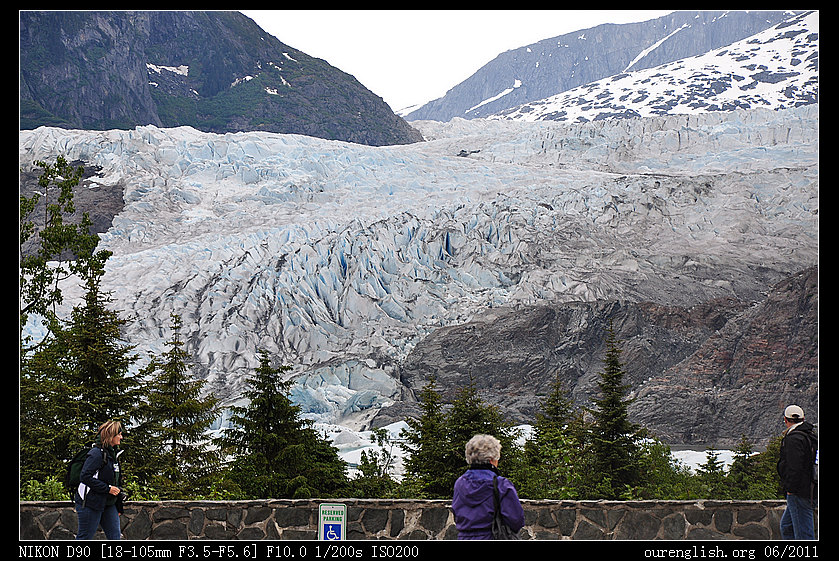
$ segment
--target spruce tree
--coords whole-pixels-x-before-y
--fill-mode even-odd
[[[721,500],[731,498],[725,473],[724,463],[719,460],[719,452],[712,448],[706,450],[706,461],[698,467],[697,473],[697,477],[700,483],[701,494],[701,498],[717,499]]]
[[[260,350],[260,365],[249,379],[249,387],[243,395],[248,401],[246,406],[232,408],[232,425],[218,441],[223,451],[233,457],[228,465],[228,478],[240,488],[246,498],[300,498],[337,496],[347,489],[346,464],[338,457],[337,450],[311,426],[311,421],[300,418],[300,408],[292,403],[290,396],[291,382],[281,380],[282,374],[290,370],[289,366],[273,367],[268,353]]]
[[[464,457],[466,444],[471,437],[477,434],[490,434],[498,438],[502,445],[503,470],[514,471],[518,468],[519,455],[515,443],[516,433],[502,418],[497,408],[485,403],[479,396],[473,379],[464,387],[459,390],[448,410],[444,411],[442,399],[434,389],[435,382],[433,377],[419,395],[422,413],[418,419],[407,419],[410,430],[403,431],[403,448],[408,454],[405,460],[405,475],[402,492],[414,497],[427,498],[451,498],[455,481],[464,471],[467,465]]]
[[[206,433],[217,416],[218,401],[213,395],[201,397],[203,381],[193,379],[189,374],[189,356],[181,339],[182,322],[180,316],[172,313],[172,338],[165,344],[168,348],[160,360],[154,356],[143,374],[150,377],[146,384],[146,397],[136,413],[138,422],[130,437],[132,448],[130,466],[134,468],[131,472],[161,499],[185,499],[204,494],[211,484],[211,478],[219,466],[219,455],[211,447]]]
[[[744,434],[734,451],[735,455],[727,473],[726,478],[732,499],[757,500],[783,499],[784,495],[780,488],[780,483],[777,466],[781,436],[777,437],[770,440],[766,450],[755,454],[752,444]]]
[[[112,302],[110,295],[101,290],[101,279],[104,272],[105,260],[93,260],[81,274],[86,290],[83,304],[73,308],[69,328],[62,332],[67,355],[63,365],[71,384],[77,388],[78,393],[75,397],[78,419],[94,433],[102,423],[110,419],[121,419],[126,427],[133,411],[139,401],[140,379],[129,371],[138,358],[133,353],[135,347],[124,342],[122,331],[126,322],[116,311],[109,309]]]
[[[446,435],[446,447],[444,451],[444,461],[445,469],[439,477],[443,497],[450,497],[456,480],[466,470],[465,445],[475,434],[488,434],[498,439],[502,446],[499,470],[512,479],[512,473],[519,469],[519,450],[516,444],[517,433],[511,425],[504,420],[501,413],[497,407],[484,401],[479,395],[474,378],[470,376],[468,384],[458,390],[445,419]]]
[[[532,432],[524,445],[523,474],[520,478],[519,494],[522,498],[541,499],[575,499],[578,494],[578,485],[575,467],[579,465],[577,456],[580,449],[579,430],[575,430],[580,421],[573,409],[573,403],[564,390],[561,379],[556,376],[549,393],[541,403],[539,412],[537,412]]]
[[[136,360],[132,347],[123,341],[121,332],[124,322],[116,311],[109,309],[110,297],[101,291],[100,283],[108,253],[100,252],[78,271],[86,289],[83,301],[72,309],[68,326],[64,327],[56,323],[52,336],[21,360],[20,416],[21,424],[21,477],[23,481],[52,476],[61,478],[63,462],[69,459],[78,448],[95,440],[98,427],[108,419],[121,419],[126,426],[138,400],[140,383],[136,375],[131,374],[130,369]]]
[[[98,235],[92,232],[92,222],[85,212],[78,224],[66,222],[75,212],[73,188],[77,187],[83,173],[83,167],[72,167],[63,156],[58,156],[54,165],[39,160],[33,163],[43,170],[38,180],[40,192],[30,197],[20,196],[19,215],[19,278],[21,349],[22,355],[46,341],[47,337],[35,342],[24,336],[22,331],[31,316],[38,318],[48,333],[59,326],[59,320],[55,312],[55,306],[62,303],[63,299],[59,283],[74,274],[81,274],[92,259],[106,260],[107,252],[94,253],[99,240]],[[36,216],[35,212],[43,202],[43,216]]]
[[[443,454],[446,438],[442,398],[436,390],[436,380],[433,376],[419,393],[418,400],[421,410],[419,417],[405,419],[409,429],[403,429],[401,436],[402,440],[399,445],[405,453],[404,464],[405,472],[401,488],[403,494],[417,498],[429,498],[442,492],[436,478],[445,468]]]
[[[613,327],[610,325],[606,342],[606,354],[604,360],[604,368],[598,384],[600,392],[599,397],[593,399],[595,406],[592,412],[593,418],[591,429],[591,446],[596,480],[592,481],[593,493],[605,495],[601,498],[616,499],[621,498],[630,489],[638,483],[641,475],[638,462],[640,431],[639,427],[629,421],[628,414],[629,400],[625,399],[629,386],[623,382],[624,373],[621,358],[621,350],[616,339]]]
[[[89,428],[77,414],[76,396],[80,393],[70,382],[62,363],[67,354],[61,336],[52,338],[29,356],[21,359],[19,403],[20,451],[20,482],[35,481],[44,482],[51,477],[61,480],[62,464],[72,456],[74,447],[78,445]],[[92,441],[95,435],[89,432],[88,437]]]
[[[729,468],[726,478],[732,499],[748,499],[752,485],[756,478],[755,465],[755,459],[753,456],[753,448],[746,435],[742,435],[740,440],[734,450],[734,458]]]

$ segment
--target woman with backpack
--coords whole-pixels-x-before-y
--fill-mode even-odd
[[[98,429],[99,443],[90,449],[80,473],[80,483],[74,497],[78,521],[77,540],[92,539],[100,524],[107,539],[120,540],[121,532],[119,515],[122,511],[122,501],[123,495],[119,487],[120,481],[120,473],[116,450],[122,439],[122,427],[120,421],[108,421]]]

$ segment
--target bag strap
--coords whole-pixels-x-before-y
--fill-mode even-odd
[[[818,439],[811,433],[808,439],[810,446],[811,455],[813,462],[810,472],[810,501],[813,501],[815,494],[815,488],[817,484],[815,477],[816,462],[818,458]]]
[[[93,444],[92,448],[99,448],[102,453],[102,462],[97,470],[96,469],[95,477],[98,478],[99,471],[104,467],[107,461],[107,453],[104,447]],[[82,507],[85,507],[86,503],[86,499],[89,492],[90,488],[89,486],[85,485],[85,493],[83,498],[82,496]]]
[[[500,501],[500,496],[497,483],[497,475],[493,475],[493,490],[495,510],[497,516],[503,521],[503,516],[501,512]]]

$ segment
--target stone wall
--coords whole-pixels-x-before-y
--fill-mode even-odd
[[[347,506],[346,535],[349,540],[383,539],[408,540],[455,540],[457,535],[449,500],[381,500],[347,499],[338,501],[308,500],[128,502],[121,520],[124,538],[132,540],[180,540],[197,539],[220,540],[314,540],[318,538],[318,505],[325,502],[339,502]],[[691,540],[730,539],[765,540],[780,539],[779,522],[785,506],[784,501],[572,501],[522,500],[526,524],[520,535],[525,539],[550,540]],[[25,540],[73,540],[77,524],[75,510],[69,502],[20,502],[20,539]]]

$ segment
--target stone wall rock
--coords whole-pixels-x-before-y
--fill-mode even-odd
[[[608,501],[522,500],[526,521],[520,537],[531,540],[780,540],[779,523],[785,507],[785,501]],[[316,540],[318,536],[318,507],[324,500],[260,500],[256,501],[202,501],[128,502],[122,517],[123,538],[130,540]],[[449,500],[400,500],[346,499],[337,501],[347,506],[346,534],[348,540],[456,540],[457,532]],[[67,502],[20,502],[20,540],[72,540],[78,524],[73,506]]]

